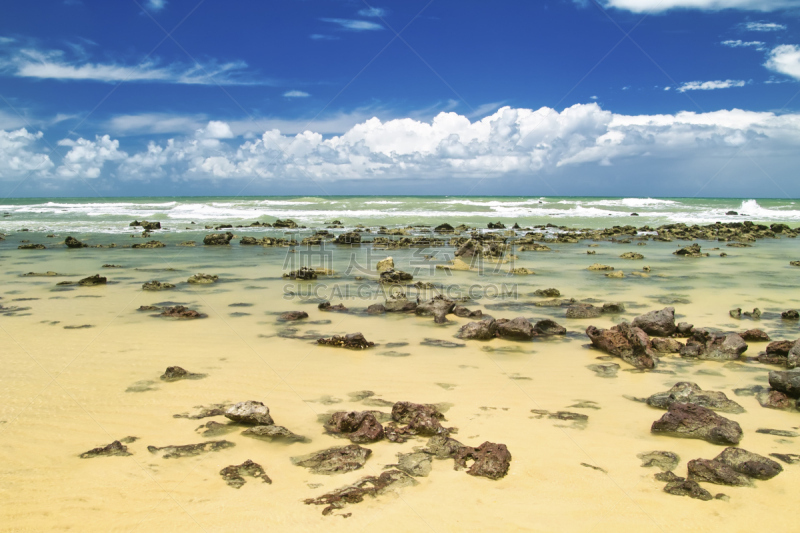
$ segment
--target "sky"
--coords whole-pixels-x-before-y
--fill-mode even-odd
[[[0,194],[4,197],[51,196],[210,196],[374,194],[666,196],[800,197],[800,0],[383,0],[117,0],[43,0],[36,2],[6,2],[0,22]]]

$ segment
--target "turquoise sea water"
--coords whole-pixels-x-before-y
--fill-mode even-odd
[[[627,198],[555,197],[433,197],[364,196],[360,197],[169,197],[112,198],[8,199],[0,201],[0,232],[13,232],[26,228],[33,232],[129,233],[128,223],[134,219],[160,221],[167,230],[178,232],[195,231],[200,228],[189,228],[191,221],[200,224],[248,224],[254,221],[271,222],[278,218],[291,218],[299,224],[314,227],[339,219],[346,228],[357,225],[394,227],[412,225],[464,224],[480,227],[491,221],[501,221],[509,225],[516,222],[523,226],[551,223],[581,228],[595,228],[629,224],[655,226],[672,223],[705,224],[721,221],[739,221],[800,223],[800,200],[787,199]],[[738,215],[726,215],[730,211],[736,211]],[[264,232],[260,227],[253,232]]]

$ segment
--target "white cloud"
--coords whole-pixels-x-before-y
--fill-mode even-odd
[[[669,91],[673,88],[671,86],[667,86],[662,90],[667,91]]]
[[[235,137],[229,125],[225,122],[211,120],[205,128],[196,131],[196,137],[203,139],[229,139]]]
[[[105,161],[119,161],[124,159],[128,156],[125,152],[119,151],[119,140],[112,140],[108,135],[98,136],[92,141],[81,138],[77,140],[64,139],[58,142],[59,146],[71,147],[69,151],[64,155],[62,163],[56,170],[56,174],[61,177],[70,178],[77,177],[94,179],[100,177]]]
[[[388,11],[386,9],[377,7],[371,7],[359,10],[358,13],[360,16],[369,17],[384,17],[388,15]]]
[[[356,31],[369,31],[382,30],[383,26],[374,22],[350,19],[328,18],[321,18],[320,20],[338,25],[345,30]]]
[[[687,91],[698,90],[710,90],[725,89],[735,87],[744,87],[747,83],[742,80],[717,80],[713,81],[708,81],[704,82],[698,81],[687,82],[677,88],[677,91],[682,93]]]
[[[163,9],[166,5],[166,0],[147,0],[146,6],[149,10],[154,11],[159,11]]]
[[[136,115],[120,115],[113,117],[102,126],[105,130],[117,135],[167,134],[189,134],[201,128],[208,120],[205,115],[173,115],[162,113],[144,113]]]
[[[733,48],[753,48],[760,51],[765,50],[765,43],[761,41],[753,41],[731,40],[726,40],[721,42],[722,45]]]
[[[43,136],[42,132],[30,133],[25,127],[14,131],[0,130],[0,178],[6,179],[21,178],[31,174],[46,175],[54,165],[48,155],[37,152],[37,143]]]
[[[150,60],[137,64],[127,64],[110,62],[96,63],[87,60],[82,50],[79,54],[73,46],[71,56],[62,50],[42,50],[30,48],[7,49],[0,52],[0,73],[9,74],[16,77],[81,81],[92,81],[109,83],[122,82],[143,82],[194,85],[249,85],[266,83],[246,79],[244,74],[247,64],[242,61],[219,63],[213,60],[202,64],[187,65],[178,63],[160,65],[158,61]]]
[[[339,40],[339,37],[329,35],[321,34],[311,34],[309,37],[313,40]]]
[[[796,45],[782,45],[775,48],[769,53],[767,62],[764,64],[767,68],[774,71],[794,78],[800,80],[800,46]]]
[[[287,98],[305,98],[310,96],[310,94],[306,92],[298,90],[291,90],[284,93],[283,96]]]
[[[783,31],[787,29],[787,26],[782,24],[767,22],[749,22],[744,24],[744,29],[748,31],[765,32]]]
[[[693,9],[713,11],[732,9],[767,12],[800,7],[800,0],[602,0],[605,6],[640,13],[659,13],[674,9]]]

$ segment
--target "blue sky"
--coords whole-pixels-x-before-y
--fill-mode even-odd
[[[415,194],[800,196],[797,171],[800,162],[800,0],[564,0],[479,2],[446,0],[364,1],[360,0],[206,1],[159,0],[7,2],[0,23],[0,190],[3,196],[173,194]]]

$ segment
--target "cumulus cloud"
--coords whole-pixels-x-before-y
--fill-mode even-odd
[[[120,161],[126,158],[128,154],[119,150],[119,141],[111,139],[109,135],[98,136],[92,141],[81,138],[77,140],[64,139],[58,142],[59,146],[70,147],[69,151],[64,155],[62,163],[56,170],[56,174],[61,177],[70,178],[78,177],[94,179],[100,177],[105,161]]]
[[[686,82],[676,90],[683,93],[683,92],[696,90],[703,90],[705,91],[710,90],[725,89],[735,87],[742,87],[746,85],[746,82],[742,80],[716,80],[714,81],[708,81],[702,82],[700,81]]]
[[[369,31],[382,30],[384,26],[373,22],[360,20],[333,18],[321,18],[320,20],[338,25],[343,29],[351,31]]]
[[[787,26],[782,24],[767,22],[748,22],[744,24],[744,29],[748,31],[765,32],[769,32],[782,31],[787,29]]]
[[[800,80],[800,46],[796,45],[782,45],[775,48],[771,51],[765,64],[767,68],[774,71],[794,78]]]
[[[591,166],[621,165],[635,162],[637,175],[661,169],[667,165],[734,156],[742,149],[746,155],[797,158],[800,151],[800,114],[781,115],[732,109],[706,113],[683,112],[672,115],[618,115],[593,103],[575,105],[564,110],[503,107],[478,121],[453,112],[442,112],[429,121],[406,118],[383,121],[377,118],[366,119],[339,135],[327,137],[316,131],[303,131],[292,136],[273,128],[252,139],[237,139],[230,124],[212,120],[192,134],[159,142],[150,142],[146,148],[130,155],[119,149],[119,142],[106,135],[93,139],[63,140],[59,144],[70,149],[62,164],[54,170],[46,155],[36,152],[41,135],[19,130],[0,134],[0,175],[7,177],[41,163],[41,174],[56,177],[90,177],[114,176],[127,180],[195,180],[258,179],[334,181],[341,180],[371,180],[523,177],[556,172],[591,173]]]
[[[115,62],[92,62],[87,59],[84,51],[71,46],[71,53],[61,50],[43,50],[32,47],[0,49],[0,74],[10,75],[15,77],[77,81],[91,81],[108,83],[125,82],[142,82],[190,85],[243,85],[266,84],[266,82],[246,78],[247,63],[240,61],[222,63],[212,60],[199,64],[188,65],[179,63],[163,65],[156,60],[150,60],[137,64],[127,64]]]
[[[33,133],[24,128],[12,131],[0,130],[0,178],[9,179],[25,177],[31,173],[44,176],[53,168],[53,164],[49,156],[38,151],[37,143],[43,136],[42,132]]]
[[[308,97],[311,95],[308,93],[303,91],[297,90],[291,90],[284,93],[283,96],[287,98],[303,98]]]
[[[605,6],[629,11],[637,13],[658,13],[676,9],[693,9],[713,11],[732,9],[767,12],[800,7],[800,0],[602,0]]]

